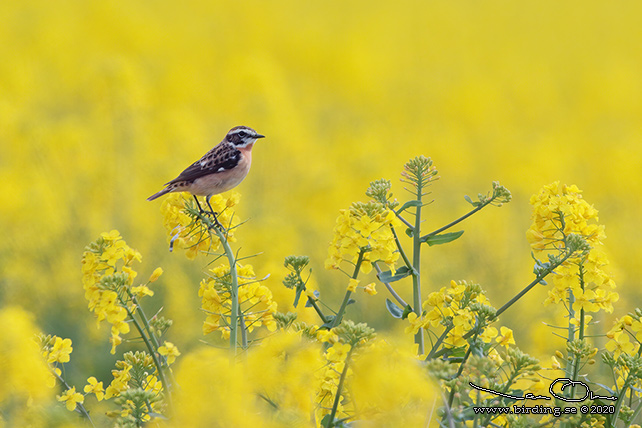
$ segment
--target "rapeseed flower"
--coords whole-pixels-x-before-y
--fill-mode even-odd
[[[356,264],[361,256],[360,270],[367,275],[372,269],[372,263],[380,261],[386,264],[392,269],[399,256],[391,226],[397,226],[401,224],[394,212],[378,202],[372,201],[368,203],[355,203],[348,209],[341,210],[336,222],[333,238],[328,251],[328,257],[325,263],[326,269],[339,269],[342,262]]]
[[[597,312],[603,310],[609,313],[613,311],[613,303],[619,299],[619,295],[613,291],[615,283],[606,268],[609,263],[602,242],[605,238],[604,225],[599,224],[598,211],[582,198],[581,190],[576,185],[565,185],[557,181],[543,187],[538,193],[532,196],[530,202],[533,207],[532,224],[526,234],[534,253],[561,254],[566,250],[567,240],[571,235],[578,235],[584,238],[590,247],[589,252],[579,252],[568,259],[556,269],[552,280],[553,286],[549,291],[545,304],[565,302],[570,291],[575,298],[574,309],[581,309],[587,312]]]
[[[187,259],[194,259],[198,253],[215,251],[221,245],[218,237],[213,231],[209,230],[207,225],[190,211],[187,206],[193,202],[182,193],[170,193],[163,201],[161,208],[164,225],[168,234],[168,241],[172,248],[185,249]],[[217,221],[226,228],[226,234],[228,242],[235,242],[234,231],[238,222],[234,215],[233,207],[238,204],[241,195],[233,191],[226,199],[221,195],[215,195],[209,200],[217,215]],[[195,212],[196,208],[191,208]]]
[[[250,332],[259,327],[264,326],[269,331],[274,331],[276,327],[276,322],[273,316],[277,309],[277,304],[273,299],[272,291],[257,279],[252,266],[237,264],[238,286],[238,297],[245,328]],[[202,308],[207,315],[203,325],[203,334],[208,334],[219,330],[224,338],[229,338],[230,331],[229,326],[229,321],[231,314],[231,278],[229,266],[221,265],[210,270],[208,278],[202,280],[200,286],[198,294],[202,301]]]
[[[69,411],[74,411],[78,403],[84,403],[84,397],[81,393],[76,392],[75,387],[71,387],[71,388],[67,390],[61,395],[57,396],[58,401],[65,403],[66,407]]]

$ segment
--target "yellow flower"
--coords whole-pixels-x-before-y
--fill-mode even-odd
[[[127,390],[129,387],[128,383],[131,378],[130,371],[133,366],[123,361],[118,361],[116,364],[117,367],[121,367],[121,370],[112,370],[112,374],[114,378],[110,384],[105,391],[105,399],[108,399],[114,396],[119,396],[121,392]]]
[[[575,299],[574,308],[581,309],[588,312],[595,312],[599,311],[599,306],[593,301],[596,297],[594,290],[583,290],[579,289],[574,291]]]
[[[73,411],[76,409],[77,403],[83,403],[85,397],[81,394],[76,392],[75,387],[72,387],[64,392],[63,394],[57,397],[58,401],[66,403],[66,407],[69,411]]]
[[[364,291],[368,294],[372,295],[376,295],[377,293],[376,289],[375,288],[376,284],[374,283],[370,283],[364,287]]]
[[[349,286],[348,284],[347,290],[351,292],[355,292],[358,284],[359,284],[360,281],[357,279],[352,279],[352,277],[349,281]]]
[[[630,355],[633,355],[639,345],[636,345],[630,342],[628,334],[624,334],[620,332],[611,340],[606,343],[605,347],[609,352],[613,353],[616,358],[620,356],[622,353]]]
[[[191,196],[188,201],[184,193],[173,193],[164,198],[161,208],[164,225],[168,234],[168,241],[177,249],[185,249],[187,258],[193,259],[201,252],[215,251],[221,244],[215,232],[209,230],[207,225],[200,220],[194,221],[187,213],[185,209],[186,204],[191,203]],[[209,200],[214,210],[218,213],[217,218],[220,223],[227,228],[227,238],[229,242],[234,242],[234,227],[238,222],[231,207],[237,204],[240,198],[239,194],[235,192],[226,199],[221,195],[215,195]]]
[[[149,279],[149,282],[153,283],[154,282],[163,274],[163,269],[160,267],[159,267],[154,270]]]
[[[48,363],[55,363],[53,362],[65,363],[70,361],[70,353],[73,351],[71,339],[63,339],[59,337],[55,337],[55,340],[52,349],[49,353],[47,360]]]
[[[428,325],[428,321],[422,317],[417,316],[416,312],[412,312],[408,314],[407,319],[410,325],[405,328],[405,333],[416,334],[420,329],[425,327]]]
[[[88,384],[84,388],[84,392],[89,394],[90,393],[94,393],[98,401],[100,401],[104,398],[104,390],[102,382],[97,382],[96,378],[92,376],[87,379]]]
[[[141,286],[132,287],[131,290],[132,294],[140,298],[142,298],[146,296],[153,296],[154,292],[145,285],[139,285]]]
[[[397,226],[400,222],[392,211],[388,210],[381,204],[373,202],[367,203],[355,203],[348,209],[341,210],[335,224],[333,239],[328,250],[328,257],[325,262],[326,269],[338,269],[341,262],[346,261],[355,264],[362,253],[361,271],[367,273],[372,270],[374,262],[381,261],[385,263],[392,269],[399,256],[394,237],[389,227],[390,225]]]
[[[105,232],[101,233],[101,237],[106,241],[116,241],[122,239],[120,234],[119,231],[114,229],[109,232]]]
[[[502,326],[500,329],[500,335],[496,338],[496,342],[503,346],[507,347],[508,348],[510,344],[515,344],[515,341],[513,336],[513,332],[511,329]]]
[[[322,329],[317,331],[316,336],[317,340],[324,342],[334,343],[338,341],[338,337],[332,330],[326,329]]]
[[[604,252],[602,241],[605,237],[604,226],[595,223],[598,219],[598,211],[582,198],[581,191],[574,185],[567,186],[557,181],[543,187],[538,194],[532,196],[530,202],[533,207],[532,224],[527,232],[527,238],[534,252],[561,253],[563,240],[571,234],[581,235],[590,246],[590,250],[580,259],[579,255],[568,259],[557,268],[552,279],[553,287],[549,291],[545,304],[566,302],[568,298],[568,291],[572,290],[576,298],[577,308],[590,312],[596,312],[602,309],[610,313],[613,309],[612,303],[620,297],[610,290],[616,286],[605,269],[609,262]],[[579,284],[580,268],[583,284]]]
[[[486,343],[491,343],[492,339],[496,337],[498,333],[498,330],[494,327],[487,327],[479,336],[482,341]]]
[[[273,315],[277,310],[277,305],[273,298],[271,290],[257,281],[253,267],[249,265],[243,265],[237,264],[238,284],[238,297],[247,330],[251,332],[253,329],[263,326],[273,332],[277,327]],[[202,300],[202,308],[208,315],[203,325],[203,333],[207,334],[220,330],[224,337],[229,337],[229,321],[231,313],[231,297],[230,293],[231,281],[229,266],[221,265],[210,269],[208,278],[201,281],[198,293]]]
[[[346,359],[347,355],[351,348],[349,344],[336,343],[326,351],[326,359],[333,362],[342,361]]]
[[[181,355],[177,347],[173,343],[165,341],[163,346],[161,346],[157,349],[159,353],[167,358],[167,364],[171,364],[175,361],[176,357]]]
[[[157,394],[161,392],[162,390],[162,383],[158,380],[156,376],[150,375],[149,374],[146,378],[144,389],[147,391],[153,391]]]

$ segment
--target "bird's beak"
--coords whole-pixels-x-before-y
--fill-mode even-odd
[[[260,134],[257,134],[255,137],[256,139],[265,138],[265,136]]]

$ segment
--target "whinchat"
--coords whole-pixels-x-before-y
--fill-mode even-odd
[[[200,159],[188,167],[174,179],[166,183],[164,189],[146,199],[151,201],[165,194],[173,192],[188,192],[193,195],[198,207],[203,212],[196,196],[205,196],[208,205],[214,216],[215,214],[210,204],[210,198],[214,195],[230,190],[240,184],[247,175],[250,169],[252,157],[252,149],[255,142],[259,139],[265,137],[251,128],[244,126],[238,126],[231,129],[220,143],[210,150]]]

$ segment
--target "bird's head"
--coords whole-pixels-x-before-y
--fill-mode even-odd
[[[231,129],[226,136],[225,139],[236,147],[241,148],[247,147],[253,144],[256,140],[260,138],[264,138],[264,135],[261,135],[251,128],[244,126],[238,126]]]

